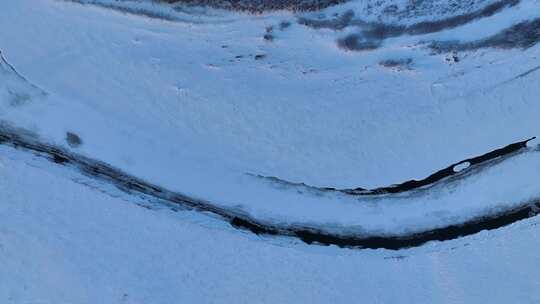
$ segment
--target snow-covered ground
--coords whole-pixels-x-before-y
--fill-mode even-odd
[[[0,122],[38,135],[41,140],[107,163],[160,186],[234,210],[238,210],[266,222],[364,234],[402,234],[443,227],[540,199],[540,156],[535,143],[523,153],[511,157],[424,190],[394,195],[358,197],[280,185],[255,176],[269,176],[319,187],[373,188],[425,177],[445,166],[540,134],[540,60],[540,30],[534,21],[540,18],[539,0],[515,1],[494,12],[436,31],[418,33],[418,22],[435,22],[478,11],[498,1],[462,1],[463,6],[437,1],[407,11],[407,1],[389,1],[382,7],[373,7],[374,1],[353,1],[317,12],[301,13],[278,11],[254,14],[160,4],[142,1],[86,0],[17,0],[2,4],[0,11]],[[491,231],[399,251],[345,249],[308,245],[294,239],[251,235],[205,214],[140,207],[141,198],[122,194],[106,185],[22,151],[0,145],[0,303],[60,303],[311,302],[437,302],[456,303],[485,301],[531,303],[540,301],[537,244],[537,217]],[[464,51],[441,52],[429,47],[459,40]],[[529,44],[505,38],[516,23]],[[362,40],[381,26],[400,28],[399,33],[380,32],[374,41]],[[343,27],[313,26],[316,22],[338,20],[348,18]],[[376,42],[376,48],[362,51],[346,50],[347,46]],[[80,146],[66,141],[67,131],[79,136]]]
[[[248,233],[241,233],[208,217],[187,212],[173,213],[167,210],[149,210],[132,203],[129,197],[113,197],[83,184],[92,182],[76,176],[76,183],[61,169],[46,162],[37,162],[25,154],[9,152],[1,149],[0,190],[2,197],[0,208],[0,298],[3,303],[38,303],[43,304],[104,303],[329,303],[369,302],[374,303],[478,303],[488,299],[494,303],[534,303],[540,300],[538,290],[539,277],[536,267],[540,262],[537,245],[540,240],[538,217],[501,229],[443,243],[431,243],[419,248],[398,251],[341,249],[334,247],[311,246],[285,239],[260,238]]]

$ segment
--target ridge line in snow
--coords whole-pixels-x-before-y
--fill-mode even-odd
[[[512,208],[500,209],[494,213],[476,217],[465,222],[453,224],[448,226],[404,235],[362,235],[356,234],[344,235],[327,232],[319,228],[293,224],[289,225],[282,225],[274,223],[266,223],[241,210],[236,210],[225,208],[204,200],[191,197],[185,195],[142,180],[108,164],[67,150],[61,147],[39,141],[34,134],[24,129],[15,128],[8,124],[0,121],[0,145],[9,146],[19,150],[23,150],[45,158],[57,164],[72,168],[84,175],[113,185],[120,190],[128,194],[141,194],[155,199],[165,204],[178,206],[221,218],[235,228],[246,230],[258,235],[289,237],[298,239],[308,244],[329,245],[335,245],[340,247],[353,248],[389,249],[394,250],[419,246],[430,241],[444,241],[478,233],[479,231],[497,229],[521,220],[536,216],[540,213],[540,198],[532,199]]]
[[[250,175],[259,178],[268,180],[282,184],[295,187],[304,187],[323,192],[340,192],[348,195],[361,196],[366,196],[392,194],[400,193],[418,189],[424,189],[451,177],[457,177],[464,176],[466,171],[473,169],[481,169],[485,167],[493,160],[515,156],[526,151],[528,143],[537,137],[532,137],[528,139],[510,144],[502,148],[496,149],[479,156],[473,157],[454,163],[443,169],[437,171],[425,178],[420,180],[410,180],[397,184],[370,189],[360,187],[345,189],[341,189],[330,187],[317,187],[301,182],[293,182],[272,176],[266,176],[248,173]]]
[[[0,66],[4,65],[10,70],[20,79],[32,87],[40,91],[41,95],[45,96],[49,94],[44,90],[35,84],[30,81],[16,70],[13,65],[10,64],[4,56],[2,52],[2,50],[0,50]]]

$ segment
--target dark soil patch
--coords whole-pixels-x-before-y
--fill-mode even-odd
[[[79,147],[82,143],[82,139],[76,134],[71,132],[67,132],[66,135],[66,140],[69,146],[74,148]]]
[[[279,28],[282,32],[283,31],[290,27],[291,26],[291,22],[287,21],[282,21],[281,23],[280,21]]]
[[[265,33],[263,37],[263,39],[270,42],[274,40],[274,34],[273,36],[274,27],[272,26],[270,26],[266,28]]]
[[[370,39],[366,39],[363,35],[359,34],[351,34],[341,39],[338,39],[337,43],[339,47],[345,50],[352,51],[362,51],[373,50],[378,48],[382,45],[382,40]]]
[[[390,59],[384,60],[379,62],[379,66],[380,65],[387,68],[396,68],[409,69],[412,67],[413,63],[413,59],[411,58],[405,58],[403,59]]]

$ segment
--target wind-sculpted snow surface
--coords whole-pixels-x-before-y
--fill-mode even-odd
[[[537,139],[540,122],[539,83],[538,0],[213,1],[77,0],[16,0],[0,8],[0,282],[0,303],[290,303],[345,303],[364,302],[463,303],[504,302],[537,303],[538,257],[540,186],[540,150]]]
[[[383,39],[405,35],[419,35],[437,32],[448,29],[454,28],[484,18],[489,17],[515,5],[519,4],[520,0],[501,0],[488,5],[476,11],[464,13],[460,15],[443,18],[439,20],[424,21],[412,24],[398,25],[389,23],[373,22],[369,22],[361,19],[355,18],[355,13],[352,9],[332,19],[311,19],[303,17],[299,18],[298,22],[303,25],[317,29],[325,28],[336,30],[341,30],[347,27],[353,26],[363,28],[362,35],[372,39]]]
[[[45,157],[58,164],[73,168],[87,176],[113,185],[124,192],[146,196],[150,199],[178,206],[182,208],[216,215],[229,222],[232,226],[248,230],[259,235],[295,237],[309,244],[336,245],[342,247],[397,249],[418,246],[430,241],[445,241],[487,230],[496,229],[536,215],[540,212],[540,187],[534,185],[529,187],[532,192],[526,191],[527,182],[496,186],[506,189],[522,192],[505,205],[495,204],[490,207],[488,203],[470,214],[464,214],[445,223],[431,224],[435,228],[417,228],[419,221],[404,227],[380,227],[380,231],[363,228],[359,231],[360,224],[350,227],[346,225],[339,227],[325,226],[324,222],[318,223],[312,221],[302,223],[300,213],[298,219],[267,219],[260,211],[256,217],[241,209],[221,206],[217,203],[194,198],[171,191],[128,174],[107,164],[39,141],[32,133],[25,130],[18,130],[4,123],[0,127],[0,144],[9,146]],[[400,200],[390,197],[386,201],[372,201],[371,204],[380,205],[395,203],[396,207],[386,206],[383,216],[393,212],[391,209],[400,209],[405,213],[415,206],[402,199],[401,206],[397,206]],[[538,166],[540,148],[537,146],[529,149],[530,157],[523,158],[526,165]],[[453,194],[449,192],[450,202],[438,198],[432,199],[431,204],[451,204]],[[442,212],[449,206],[427,206],[431,213]],[[412,195],[409,200],[423,200],[422,195]],[[469,206],[454,202],[468,213]],[[501,173],[514,172],[515,168],[509,167]],[[496,179],[490,180],[488,172],[486,178],[490,182],[497,182]],[[451,192],[459,192],[459,188],[464,186],[459,186]],[[361,215],[367,219],[370,215]],[[470,202],[472,206],[476,202]]]
[[[470,42],[450,41],[444,41],[432,42],[429,46],[431,49],[437,52],[455,52],[476,50],[484,48],[491,48],[510,49],[515,48],[526,49],[535,46],[540,40],[540,18],[532,20],[528,20],[514,25],[492,36],[475,41]]]
[[[423,35],[440,32],[469,24],[495,15],[518,6],[522,0],[499,0],[497,1],[457,1],[445,3],[419,1],[413,4],[409,3],[401,8],[398,4],[386,3],[386,8],[378,11],[378,18],[373,21],[374,6],[381,6],[380,2],[367,1],[361,9],[354,5],[343,11],[338,8],[329,18],[324,12],[313,17],[313,14],[299,14],[297,23],[315,29],[329,29],[340,31],[351,27],[357,30],[337,39],[337,44],[340,48],[351,51],[370,51],[380,48],[386,39],[407,35]],[[192,23],[211,22],[231,22],[223,12],[205,9],[206,7],[253,12],[260,12],[284,9],[290,9],[294,11],[319,10],[345,2],[341,0],[319,1],[295,1],[268,0],[254,1],[201,1],[197,0],[181,1],[166,0],[157,2],[145,1],[87,0],[64,0],[71,2],[92,5],[138,15],[166,20]],[[428,47],[437,52],[459,52],[491,47],[504,49],[533,47],[539,41],[538,26],[538,19],[526,20],[507,28],[492,36],[470,42],[462,42],[458,40],[432,42]],[[272,41],[274,36],[267,33],[264,37],[268,41]],[[427,10],[431,12],[431,18],[425,19]],[[433,14],[438,8],[439,14]],[[203,22],[205,17],[210,19]]]
[[[345,37],[338,39],[338,45],[345,50],[359,51],[372,50],[380,47],[385,39],[407,35],[425,35],[455,28],[480,19],[490,17],[504,10],[519,4],[519,0],[503,0],[492,4],[478,11],[434,21],[423,21],[415,24],[405,25],[386,24],[378,22],[368,22],[354,18],[354,12],[349,11],[333,20],[313,20],[300,18],[298,23],[315,28],[328,28],[336,30],[340,30],[350,26],[360,27],[360,32],[350,34]],[[491,47],[505,49],[519,48],[526,49],[535,45],[540,41],[539,18],[524,21],[502,30],[497,34],[472,42],[448,41],[431,43],[430,48],[438,52],[459,52]]]
[[[309,246],[289,238],[260,237],[238,231],[217,219],[192,212],[170,212],[156,204],[144,203],[151,211],[132,204],[145,199],[120,193],[104,184],[33,155],[0,145],[0,219],[1,223],[0,296],[7,303],[155,303],[199,302],[230,303],[349,303],[361,300],[389,303],[400,302],[405,299],[418,303],[449,302],[478,303],[490,298],[495,302],[511,303],[518,297],[522,303],[534,303],[539,296],[535,291],[538,275],[533,266],[538,262],[538,253],[534,249],[539,240],[539,216],[502,228],[447,242],[432,242],[421,247],[395,251],[383,250],[346,250],[335,247]]]
[[[218,17],[222,14],[213,14],[202,8],[195,7],[175,6],[165,5],[161,3],[149,1],[144,1],[130,0],[126,1],[106,0],[61,0],[66,2],[102,8],[107,9],[126,14],[149,18],[174,22],[189,23],[201,23],[201,17]]]
[[[7,7],[0,22],[20,28],[18,36],[3,31],[1,41],[11,41],[4,48],[17,72],[10,73],[21,85],[26,82],[16,75],[21,74],[52,93],[47,99],[5,114],[1,119],[37,133],[54,146],[69,146],[82,155],[91,156],[135,176],[189,197],[201,198],[227,210],[240,210],[264,224],[275,223],[365,235],[402,235],[436,229],[482,217],[503,205],[509,208],[536,197],[535,172],[535,153],[513,153],[528,150],[521,141],[536,134],[538,106],[533,97],[537,93],[535,47],[452,58],[432,54],[422,48],[400,48],[415,37],[398,37],[380,49],[364,55],[344,53],[329,45],[339,33],[308,28],[294,24],[284,26],[291,16],[282,14],[257,17],[221,12],[232,22],[181,24],[118,14],[108,9],[69,4],[60,0],[53,8],[40,6],[45,14],[67,19],[45,28],[38,17],[32,26],[17,23],[23,1]],[[498,149],[510,143],[518,143],[496,157],[513,155],[503,162],[497,159],[452,176],[455,165],[429,177],[433,172],[456,161]],[[523,2],[489,17],[450,30],[458,36],[467,26],[487,34],[481,23],[504,17],[509,24],[531,16],[519,14],[519,10],[532,6],[532,2]],[[282,183],[262,183],[245,172],[313,186],[291,187]],[[83,21],[88,14],[100,19],[86,37],[77,34],[88,26]],[[388,193],[372,198],[356,185]],[[42,49],[31,48],[21,37],[33,36]],[[63,52],[68,42],[78,40],[78,52]],[[407,70],[392,69],[392,62],[406,62]],[[273,40],[263,39],[271,25]],[[50,44],[58,34],[67,40]],[[507,24],[496,24],[490,31],[496,32]],[[62,24],[68,22],[77,30],[66,30]],[[325,187],[344,191],[319,191]],[[70,65],[59,65],[58,61],[70,61]],[[408,181],[399,187],[386,186]],[[57,10],[73,13],[57,15]],[[398,195],[385,195],[409,189]],[[201,20],[216,20],[204,15]],[[448,177],[443,183],[431,183]],[[445,37],[441,32],[432,37]]]
[[[414,22],[420,19],[430,20],[442,18],[465,16],[482,12],[488,12],[487,8],[495,8],[504,2],[509,3],[509,1],[491,0],[434,0],[430,1],[422,0],[409,1],[395,0],[378,1],[376,0],[365,1],[362,12],[368,15],[374,15],[381,19],[385,19],[391,22],[393,21]],[[516,3],[520,1],[513,1]]]

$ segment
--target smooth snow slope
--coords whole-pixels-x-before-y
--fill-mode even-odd
[[[65,145],[66,132],[75,132],[84,142],[76,150],[167,188],[226,206],[240,209],[269,221],[331,227],[367,233],[397,233],[441,226],[538,198],[540,192],[535,180],[538,162],[534,155],[513,168],[515,162],[504,164],[493,173],[462,182],[455,188],[445,187],[421,197],[356,198],[313,195],[280,189],[247,173],[267,175],[324,186],[365,186],[389,184],[411,178],[421,178],[453,162],[492,150],[535,134],[538,129],[538,74],[534,72],[522,77],[517,76],[536,67],[538,47],[509,50],[486,49],[462,54],[459,62],[448,64],[445,55],[432,55],[421,42],[428,39],[447,40],[462,33],[476,31],[476,39],[494,34],[514,23],[538,16],[534,1],[526,1],[492,16],[440,33],[387,39],[380,49],[368,52],[347,52],[339,49],[334,41],[345,33],[293,24],[271,42],[263,41],[266,27],[294,17],[289,12],[249,15],[221,12],[235,17],[224,23],[212,23],[225,17],[202,16],[203,23],[173,22],[68,2],[41,0],[29,4],[22,0],[2,10],[4,24],[0,39],[5,59],[30,81],[48,92],[17,107],[6,105],[2,119],[35,132],[47,141]],[[412,57],[414,67],[397,70],[379,65],[379,60]],[[24,11],[32,23],[18,17]],[[261,53],[267,57],[255,59]]]
[[[492,303],[534,303],[540,300],[537,290],[540,279],[535,267],[540,261],[536,248],[539,241],[538,218],[530,219],[500,230],[482,233],[450,242],[432,243],[420,248],[399,251],[373,250],[352,250],[314,246],[282,240],[256,237],[248,233],[241,233],[208,217],[186,212],[173,213],[167,210],[150,210],[136,206],[137,199],[120,195],[113,190],[101,192],[102,187],[83,177],[69,174],[48,162],[0,147],[0,191],[2,198],[0,210],[0,300],[4,303],[78,303],[268,303],[344,303],[359,302],[382,303],[476,303],[488,300]]]
[[[429,197],[423,193],[434,189],[444,187],[454,189],[456,181],[462,179],[470,180],[461,174],[448,178],[444,184],[442,180],[427,188],[411,191],[401,199],[369,201],[369,208],[360,208],[355,212],[362,211],[358,220],[351,224],[343,223],[343,213],[339,205],[330,210],[333,222],[318,222],[312,218],[309,222],[290,222],[290,217],[307,217],[303,214],[288,214],[269,220],[266,214],[270,211],[248,212],[239,208],[222,206],[215,202],[203,200],[182,194],[144,180],[97,160],[74,153],[60,147],[41,142],[30,132],[2,124],[0,128],[0,144],[5,147],[10,147],[20,153],[31,154],[53,163],[67,171],[72,171],[135,197],[146,199],[156,204],[176,210],[192,210],[223,221],[238,229],[243,229],[259,235],[282,236],[301,240],[309,244],[324,244],[357,249],[366,248],[378,249],[382,248],[395,250],[420,246],[430,241],[446,241],[478,233],[484,230],[499,229],[519,221],[537,216],[540,212],[540,200],[536,197],[527,198],[518,204],[507,202],[493,206],[489,203],[482,202],[477,193],[472,192],[462,197],[464,201],[470,201],[470,196],[476,208],[481,208],[481,212],[473,211],[467,206],[462,208],[460,216],[452,215],[456,208],[451,211],[445,210],[444,199],[439,201],[435,200],[416,209],[410,201],[430,201]],[[474,170],[465,170],[468,176],[476,174],[497,163],[493,160],[481,165],[473,165]],[[522,146],[521,152],[515,152],[513,156],[538,153],[538,146],[532,147]],[[503,167],[503,171],[496,173],[488,171],[488,175],[499,175],[517,171]],[[304,209],[316,214],[321,207],[312,205]],[[491,200],[501,199],[500,195],[506,190],[492,193]],[[508,162],[512,155],[498,158],[498,162]],[[516,200],[525,193],[509,196],[509,200]],[[489,185],[497,185],[497,179],[487,179]],[[429,219],[427,223],[422,217],[416,218],[410,216],[425,215]],[[517,191],[528,192],[525,187],[517,187]],[[373,224],[381,226],[377,231],[372,228]],[[531,157],[525,157],[525,165],[530,162]],[[473,186],[478,187],[478,183],[472,182]],[[479,187],[481,194],[484,187]],[[403,214],[407,220],[403,221]]]
[[[50,100],[40,104],[41,118],[15,121],[20,125],[28,125],[56,142],[62,142],[66,130],[76,131],[85,141],[81,151],[148,178],[187,191],[210,196],[208,186],[223,184],[227,189],[242,188],[237,182],[246,172],[274,176],[315,185],[343,187],[365,186],[370,188],[422,177],[453,162],[536,135],[538,110],[535,98],[539,86],[536,73],[513,81],[513,77],[537,66],[538,46],[527,50],[483,50],[469,54],[458,64],[447,64],[445,54],[434,56],[424,47],[414,45],[435,35],[394,38],[387,40],[384,48],[371,52],[344,52],[337,47],[335,40],[346,34],[329,30],[315,30],[296,24],[275,35],[279,38],[268,44],[263,38],[266,27],[295,17],[286,12],[259,16],[239,15],[225,23],[213,24],[213,18],[202,24],[171,22],[123,14],[106,9],[57,1],[38,0],[30,2],[18,1],[2,9],[0,41],[4,55],[21,73],[51,94]],[[518,21],[538,15],[535,1],[526,1],[499,14],[436,36],[441,40],[488,36]],[[414,58],[415,69],[398,72],[378,65],[382,59]],[[179,169],[189,173],[189,179],[179,180]],[[260,53],[268,56],[260,61],[253,58]]]
[[[307,224],[331,231],[398,234],[449,225],[539,199],[539,155],[533,145],[528,151],[458,179],[441,183],[419,192],[360,198],[281,186],[256,177],[260,174],[321,187],[372,188],[424,177],[448,165],[539,134],[540,63],[537,28],[525,28],[532,43],[523,49],[520,44],[495,45],[513,25],[540,18],[539,0],[523,0],[492,15],[437,32],[418,34],[409,30],[367,41],[359,37],[392,21],[406,29],[421,21],[435,21],[474,11],[496,1],[478,1],[462,9],[391,17],[354,1],[316,13],[269,12],[255,15],[199,8],[180,10],[144,1],[122,1],[128,12],[106,6],[117,1],[95,0],[106,7],[54,0],[17,0],[2,5],[0,12],[0,122],[38,134],[41,140],[105,162],[154,183],[185,194],[253,215],[266,221],[286,225]],[[503,228],[456,240],[395,252],[380,250],[359,251],[306,245],[290,239],[256,237],[198,213],[140,209],[141,198],[128,196],[21,151],[0,146],[0,303],[97,303],[270,302],[394,302],[457,303],[482,301],[535,303],[538,299],[537,218],[529,219]],[[342,29],[317,28],[299,19],[328,20],[350,16],[355,13]],[[80,135],[82,146],[68,147],[66,131]],[[468,50],[444,53],[441,46],[467,46]],[[372,43],[374,50],[349,51]]]

